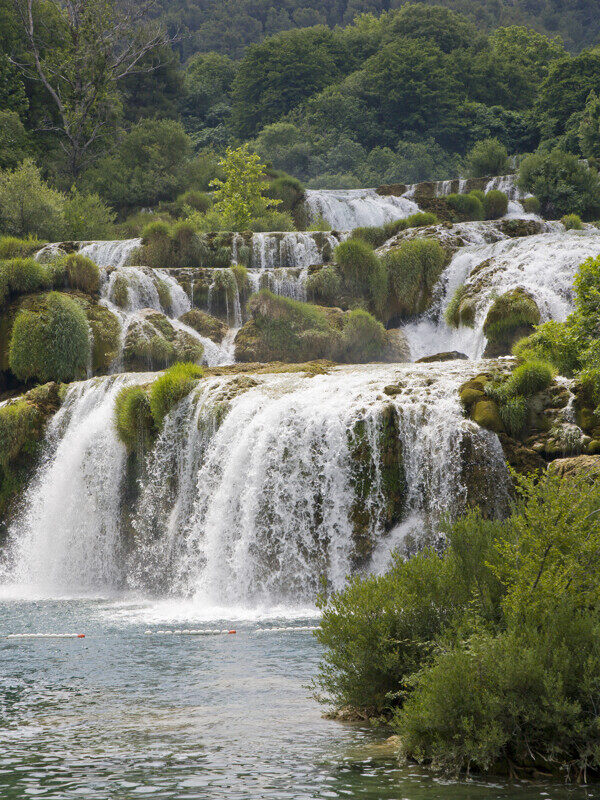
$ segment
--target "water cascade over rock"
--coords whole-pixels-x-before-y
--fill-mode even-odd
[[[347,231],[359,227],[383,225],[388,222],[407,217],[419,211],[418,205],[408,197],[380,196],[375,189],[363,189],[359,190],[307,190],[306,201],[312,218],[322,217],[335,230]]]
[[[492,515],[505,509],[508,476],[497,437],[464,419],[457,390],[463,379],[479,371],[481,364],[450,364],[336,368],[331,374],[308,377],[301,374],[236,375],[205,379],[168,417],[155,446],[145,455],[139,484],[131,474],[131,463],[112,426],[115,396],[123,385],[148,382],[149,375],[109,377],[72,385],[48,432],[45,458],[26,495],[23,516],[12,526],[9,570],[12,581],[25,582],[50,593],[130,587],[192,596],[204,604],[273,603],[313,599],[323,575],[331,587],[340,588],[351,569],[376,562],[405,536],[407,521],[462,509],[467,502],[481,502]]]

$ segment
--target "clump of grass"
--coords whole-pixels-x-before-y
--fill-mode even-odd
[[[183,362],[174,364],[151,385],[149,401],[153,419],[158,427],[162,426],[165,418],[172,409],[185,397],[192,391],[204,374],[202,368],[192,363]]]
[[[117,396],[115,403],[115,425],[118,437],[125,445],[129,451],[144,452],[154,433],[154,419],[152,413],[149,396],[146,390],[140,386],[130,386],[122,389]]]

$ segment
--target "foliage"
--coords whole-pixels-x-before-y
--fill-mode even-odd
[[[21,239],[17,237],[7,236],[2,236],[0,239],[0,260],[15,258],[25,258],[34,254],[46,243],[35,238]]]
[[[389,290],[402,314],[413,315],[425,309],[432,290],[440,275],[446,262],[446,253],[437,240],[424,238],[409,240],[385,254],[384,263],[388,274]]]
[[[541,211],[541,204],[538,198],[534,196],[530,196],[532,197],[525,197],[521,202],[524,212],[539,215]]]
[[[18,379],[24,381],[35,379],[41,382],[52,380],[66,382],[83,377],[86,373],[90,358],[90,340],[88,322],[80,305],[70,297],[53,291],[45,296],[34,309],[23,309],[18,313],[13,326],[9,352],[9,362],[11,370]]]
[[[508,207],[508,198],[506,194],[498,190],[490,190],[484,197],[483,202],[485,218],[489,220],[499,219],[506,214]]]
[[[476,178],[490,176],[497,176],[506,174],[508,170],[508,155],[506,147],[493,137],[476,143],[467,155],[466,161],[470,176]]]
[[[466,220],[483,220],[485,216],[484,206],[480,199],[475,194],[453,194],[448,195],[445,199],[447,203],[461,221]]]
[[[0,110],[0,170],[5,169],[14,169],[22,161],[30,155],[31,146],[28,134],[17,112],[9,110]]]
[[[100,285],[100,271],[96,264],[90,259],[78,253],[74,253],[66,257],[64,264],[64,268],[67,276],[68,284],[71,288],[79,290],[88,294],[94,294],[98,293]]]
[[[582,155],[586,158],[591,158],[600,159],[600,99],[596,91],[592,90],[588,96],[579,126],[578,135],[580,148]]]
[[[344,286],[349,293],[355,296],[361,296],[365,298],[375,313],[380,313],[385,298],[387,281],[384,266],[369,244],[361,239],[349,239],[338,246],[335,251],[335,260],[340,272]]]
[[[143,453],[151,439],[154,432],[154,420],[152,414],[148,393],[142,386],[129,386],[121,389],[116,398],[114,416],[117,435],[129,451]]]
[[[508,345],[512,344],[512,338],[516,330],[529,327],[531,329],[540,322],[540,312],[536,302],[526,291],[518,288],[504,293],[495,299],[487,314],[483,327],[483,332],[489,341],[495,343],[507,342]]]
[[[316,302],[323,305],[336,305],[339,301],[342,285],[341,279],[336,269],[332,267],[324,267],[310,275],[307,281],[306,287],[308,295]]]
[[[581,218],[576,214],[568,214],[562,217],[561,221],[564,226],[566,230],[583,230],[583,224]]]
[[[156,426],[161,427],[167,414],[184,398],[190,393],[204,374],[202,368],[192,363],[177,363],[171,367],[150,386],[150,407]]]
[[[60,239],[64,228],[63,196],[48,186],[43,180],[39,170],[31,159],[27,159],[16,169],[0,172],[0,224],[4,232],[19,237],[35,235],[48,240]]]
[[[518,438],[523,431],[526,425],[529,410],[527,400],[524,396],[517,395],[516,397],[511,397],[504,403],[500,405],[499,410],[500,417],[507,432],[512,438]]]
[[[584,219],[594,219],[600,216],[600,179],[597,173],[580,162],[577,157],[555,149],[548,153],[539,151],[525,158],[520,167],[519,184],[521,188],[534,194],[541,203],[545,217],[559,217],[565,214],[577,214]]]
[[[258,155],[250,153],[247,144],[237,149],[228,148],[225,156],[219,163],[224,173],[224,179],[217,178],[211,184],[215,189],[213,208],[216,214],[220,215],[222,222],[221,230],[248,230],[253,220],[264,215],[279,205],[281,200],[264,197],[264,181],[266,176]]]
[[[50,276],[47,269],[33,258],[13,258],[0,262],[0,306],[5,304],[16,295],[32,293],[50,287]]]
[[[578,366],[578,343],[571,329],[563,323],[552,320],[538,326],[533,334],[517,342],[513,349],[513,353],[520,361],[539,360],[545,361],[554,365],[561,375],[571,377]]]
[[[351,363],[364,363],[377,360],[381,353],[385,343],[385,330],[382,324],[366,311],[357,309],[350,312],[344,321],[343,336],[344,359]]]
[[[65,235],[72,240],[111,239],[114,235],[114,224],[116,217],[115,213],[107,206],[97,193],[87,194],[73,189],[65,200],[63,208],[65,223]]]

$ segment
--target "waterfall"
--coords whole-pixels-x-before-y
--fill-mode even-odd
[[[323,251],[327,248],[331,254],[340,242],[342,237],[323,232],[295,232],[293,233],[255,233],[252,237],[250,268],[262,270],[280,268],[291,268],[304,269],[312,265],[321,265],[325,261]]]
[[[467,442],[486,465],[487,484],[477,490],[503,508],[507,476],[498,438],[464,419],[456,390],[461,382],[476,374],[481,365],[460,362],[438,365],[340,367],[326,375],[280,374],[207,378],[171,412],[153,449],[148,454],[137,501],[122,501],[130,490],[124,447],[117,441],[112,422],[115,395],[124,384],[148,382],[149,375],[122,376],[73,384],[47,435],[47,455],[26,494],[23,515],[10,529],[11,579],[52,594],[115,589],[126,584],[147,591],[191,596],[202,606],[312,602],[323,576],[332,588],[340,588],[354,565],[357,544],[353,506],[358,499],[367,519],[359,541],[368,540],[374,558],[391,541],[383,523],[387,511],[381,455],[384,447],[397,446],[402,450],[396,469],[398,486],[405,486],[402,515],[424,520],[464,508],[469,490],[469,463],[463,455]],[[385,430],[386,409],[396,420],[393,433]],[[382,390],[392,382],[399,391],[392,398]]]
[[[490,244],[477,244],[462,248],[455,254],[434,290],[436,301],[430,310],[419,319],[404,326],[413,358],[418,358],[442,351],[458,350],[473,358],[479,358],[485,350],[486,340],[482,330],[488,311],[496,297],[514,288],[523,288],[534,298],[540,310],[542,321],[552,319],[564,321],[573,308],[573,282],[579,265],[588,258],[600,255],[600,230],[592,228],[581,231],[565,231],[562,225],[549,225],[549,232],[521,238],[507,239]],[[444,322],[443,314],[456,291],[462,284],[476,295],[476,314],[473,328],[462,326],[455,331]]]
[[[359,190],[306,190],[306,201],[312,218],[321,217],[335,230],[346,231],[359,227],[372,226],[381,226],[388,222],[407,217],[419,210],[418,206],[407,195],[400,197],[379,195],[375,189],[363,189]]]
[[[143,241],[139,238],[125,240],[105,241],[84,242],[80,244],[79,252],[93,260],[100,267],[123,267],[129,264],[133,254],[141,245]]]

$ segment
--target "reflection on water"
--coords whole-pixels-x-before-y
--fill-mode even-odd
[[[194,620],[190,608],[177,607],[169,620],[167,606],[81,600],[0,602],[0,633],[84,631],[85,640],[0,641],[0,798],[8,800],[27,797],[104,799],[151,798],[254,800],[288,800],[312,798],[366,798],[373,800],[499,800],[505,798],[556,800],[600,797],[600,791],[520,784],[443,782],[415,769],[402,769],[370,729],[345,725],[323,719],[306,686],[315,672],[320,649],[310,633],[296,632],[255,635],[256,621],[217,620],[211,627],[237,626],[237,635],[218,637],[145,636],[143,631]],[[289,612],[271,623],[277,627],[302,624],[303,620],[292,621]],[[262,613],[260,627],[269,626]]]

